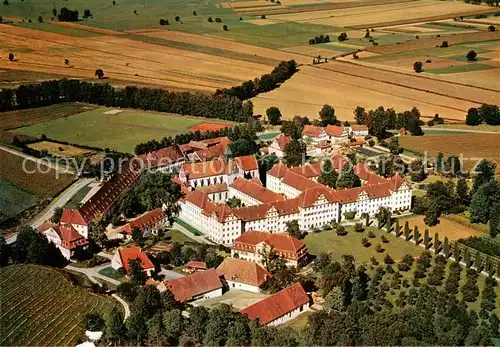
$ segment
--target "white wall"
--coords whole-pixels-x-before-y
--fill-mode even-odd
[[[217,297],[222,296],[222,286],[221,288],[208,292],[198,295],[193,298],[193,300],[200,300],[209,299]]]
[[[301,314],[309,310],[309,303],[306,304],[294,310],[289,312],[282,316],[268,323],[267,325],[272,326],[276,326],[284,323],[295,318]]]
[[[259,293],[261,292],[259,287],[247,284],[231,281],[227,281],[226,279],[227,285],[230,291],[231,290],[237,289],[238,290],[242,290],[255,293]]]

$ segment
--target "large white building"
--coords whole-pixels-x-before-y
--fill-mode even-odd
[[[230,246],[243,232],[255,230],[276,233],[286,232],[288,221],[297,220],[301,230],[308,231],[324,226],[333,220],[339,222],[345,219],[345,213],[354,212],[356,218],[360,218],[365,212],[372,217],[384,206],[393,211],[406,211],[411,208],[412,190],[409,184],[400,176],[396,175],[388,179],[377,175],[363,164],[357,164],[353,169],[363,182],[361,187],[335,190],[316,182],[321,173],[321,164],[309,164],[302,167],[290,169],[278,162],[267,174],[267,189],[254,182],[239,179],[231,184],[229,197],[234,196],[241,197],[247,206],[239,208],[231,208],[223,203],[215,203],[202,191],[188,192],[185,198],[180,201],[181,210],[179,218],[201,231],[212,241]],[[337,156],[332,158],[333,167],[339,172],[346,163],[345,158]]]

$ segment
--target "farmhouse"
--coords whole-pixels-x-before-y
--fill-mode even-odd
[[[296,317],[309,309],[310,305],[310,299],[299,282],[292,285],[242,310],[241,313],[247,315],[250,320],[258,319],[260,325],[269,325],[274,326],[282,324]]]
[[[367,136],[369,135],[369,131],[367,126],[366,125],[362,125],[354,124],[356,125],[351,125],[349,128],[349,132],[352,136],[357,137],[362,137]]]
[[[306,140],[310,140],[312,145],[317,145],[317,144],[325,141],[329,141],[329,137],[326,132],[325,128],[311,125],[305,125],[303,131],[303,139]]]
[[[129,262],[138,259],[144,272],[150,277],[154,270],[154,266],[150,259],[144,254],[139,246],[136,247],[122,248],[116,250],[111,262],[111,265],[113,269],[117,270],[121,268],[125,269],[125,271],[129,271]]]
[[[333,125],[328,125],[325,127],[325,131],[328,136],[330,141],[332,145],[344,142],[346,142],[348,139],[349,132],[347,128],[341,126]]]
[[[158,289],[161,293],[167,289],[171,291],[177,301],[182,302],[187,302],[199,299],[208,299],[220,296],[222,295],[222,284],[216,269],[208,269],[208,270],[197,272],[188,276],[182,277],[172,280],[168,280],[159,284]]]
[[[203,270],[207,270],[207,266],[205,262],[201,261],[189,260],[185,266],[184,271],[187,272],[193,273],[194,272]]]
[[[307,262],[308,254],[307,246],[301,241],[289,235],[283,233],[278,234],[256,231],[249,231],[244,233],[236,239],[231,249],[231,257],[250,261],[263,265],[264,254],[267,254],[272,248],[276,255],[284,260],[288,266],[298,267],[303,265]]]
[[[290,143],[292,141],[291,137],[281,134],[273,140],[271,144],[268,148],[268,153],[271,154],[275,154],[278,158],[282,158],[284,156],[284,152],[286,145]]]
[[[90,229],[91,220],[86,220],[78,210],[73,210],[64,208],[60,219],[60,224],[66,225],[70,225],[82,235],[83,237],[88,238]]]
[[[164,148],[151,152],[140,155],[139,157],[144,161],[148,168],[155,169],[165,172],[169,172],[174,168],[179,169],[180,165],[184,162],[184,155],[177,144],[169,147]]]
[[[273,276],[270,273],[258,264],[244,260],[228,257],[227,256],[217,269],[217,273],[222,279],[225,286],[229,289],[239,289],[251,292],[258,293],[261,291],[260,287],[269,279]]]
[[[39,230],[48,240],[50,242],[54,243],[59,250],[60,250],[62,254],[67,260],[71,260],[77,250],[84,249],[88,247],[88,242],[86,238],[81,234],[70,224],[55,224],[47,223],[41,226]]]
[[[167,221],[167,217],[164,213],[160,207],[156,209],[145,213],[139,217],[131,221],[122,227],[122,231],[130,238],[134,229],[138,229],[145,235],[151,233],[155,234],[164,226]]]

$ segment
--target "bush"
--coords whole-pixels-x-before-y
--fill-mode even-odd
[[[466,58],[469,61],[473,61],[477,60],[477,53],[473,50],[472,50],[467,53]]]
[[[374,266],[378,266],[379,264],[379,263],[376,259],[376,258],[372,256],[370,259],[370,263]]]
[[[369,146],[372,147],[375,145],[375,141],[372,139],[371,138],[368,142]]]
[[[341,225],[339,225],[338,227],[337,225],[336,231],[337,235],[342,236],[343,236],[347,235],[347,231],[344,229],[346,228]]]
[[[224,31],[228,31],[228,26],[226,25],[224,25],[223,28]]]
[[[381,235],[381,241],[384,243],[389,243],[389,241],[386,237],[385,235]]]
[[[346,212],[344,213],[344,217],[348,220],[353,220],[355,218],[356,212],[354,211],[349,211],[351,212]]]
[[[448,42],[449,41],[442,41],[442,43],[440,47],[442,48],[446,48],[449,47]]]
[[[364,228],[362,224],[360,223],[356,223],[354,226],[354,230],[355,232],[359,232],[360,233],[364,231]]]
[[[213,18],[212,17],[208,17],[208,19],[207,19],[209,23],[212,23],[213,22]]]
[[[423,71],[423,63],[420,61],[416,61],[415,63],[414,61],[413,67],[415,72],[419,73]]]
[[[222,19],[220,17],[216,17],[215,22],[220,23],[222,23]]]
[[[374,238],[377,236],[371,231],[369,231],[367,235],[368,235],[369,238]]]
[[[175,19],[176,22],[179,22],[180,21],[180,17],[178,16],[176,16]]]
[[[346,33],[344,32],[342,32],[338,37],[338,41],[342,42],[348,39],[348,37]]]
[[[264,15],[261,15],[261,19],[266,19],[266,15],[262,14]]]
[[[492,25],[491,24],[488,28],[489,33],[490,32],[494,32],[495,31],[495,27]]]
[[[363,237],[361,241],[361,244],[365,247],[370,247],[371,245],[371,244],[368,240],[368,238],[364,237]]]
[[[389,254],[385,254],[387,255],[384,258],[384,262],[386,265],[390,265],[394,264],[394,260],[392,258]]]
[[[486,238],[473,236],[475,237],[470,237],[466,239],[461,239],[457,241],[476,250],[488,255],[497,257],[500,256],[500,244],[493,241],[490,241]]]
[[[378,244],[377,244],[375,249],[377,253],[378,252],[379,253],[383,253],[385,250],[380,243]]]

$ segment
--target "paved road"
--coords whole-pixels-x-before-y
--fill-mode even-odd
[[[65,269],[81,273],[87,276],[91,282],[102,285],[100,282],[95,279],[99,278],[116,285],[119,285],[121,282],[98,273],[102,269],[110,266],[108,262],[106,264],[90,268],[83,268],[75,267],[71,265],[66,266]],[[125,314],[123,319],[127,319],[130,315],[130,309],[128,303],[126,302],[116,294],[110,295],[117,300],[124,308]]]
[[[75,182],[70,186],[50,203],[45,209],[31,220],[29,224],[32,228],[37,228],[50,219],[53,215],[56,208],[65,206],[68,201],[81,189],[90,183],[94,179],[81,179]],[[17,239],[17,233],[16,233],[9,236],[5,241],[9,244],[14,243]]]
[[[2,150],[29,160],[34,161],[40,164],[40,165],[47,166],[47,165],[52,168],[63,173],[67,173],[72,174],[76,173],[74,171],[56,164],[52,162],[47,160],[43,160],[23,153],[19,151],[11,149],[7,147],[3,146],[0,145],[0,150]]]

